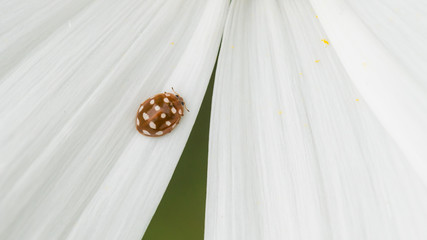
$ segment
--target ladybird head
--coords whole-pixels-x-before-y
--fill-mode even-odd
[[[183,99],[183,98],[178,95],[175,95],[180,103],[182,104],[180,105],[185,105],[185,103]]]
[[[182,106],[189,112],[188,108],[187,108],[185,103],[182,97],[181,97],[177,94],[175,95]]]
[[[187,111],[189,112],[188,108],[187,108],[185,103],[182,97],[181,98],[177,92],[176,93],[173,87],[172,88],[173,92],[174,92],[176,97],[182,106],[184,106]]]

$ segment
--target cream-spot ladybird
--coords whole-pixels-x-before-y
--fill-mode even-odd
[[[145,101],[139,106],[136,118],[136,129],[142,134],[146,136],[155,137],[162,136],[172,131],[179,122],[183,115],[183,109],[184,107],[188,110],[185,105],[184,99],[174,91],[175,94],[165,92],[161,93],[149,98]]]

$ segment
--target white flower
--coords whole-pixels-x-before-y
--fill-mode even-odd
[[[425,88],[411,88],[418,79],[392,58],[393,51],[387,51],[360,21],[346,4],[339,1],[312,1],[290,0],[286,1],[235,1],[230,10],[219,59],[214,91],[210,138],[205,239],[415,239],[427,239],[426,217],[427,203],[425,162],[418,162],[409,153],[418,153],[426,159],[427,155],[425,148],[427,128]],[[395,143],[410,146],[406,148]]]
[[[224,0],[120,0],[66,0],[0,1],[0,239],[141,239],[170,179],[190,132],[205,92],[222,37],[214,90],[210,137],[205,239],[376,239],[418,240],[427,238],[427,148],[427,94],[425,62],[427,58],[426,6],[422,1],[342,0],[236,0],[231,2]],[[148,96],[171,88],[178,91],[192,110],[172,133],[156,139],[144,137],[135,130],[134,119],[137,108]]]

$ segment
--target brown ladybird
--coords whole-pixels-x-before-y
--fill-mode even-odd
[[[185,103],[182,97],[180,97],[174,90],[175,94],[165,92],[161,93],[149,98],[141,104],[138,110],[136,118],[136,129],[142,134],[146,136],[155,137],[162,136],[172,131],[176,126],[179,122],[183,114]]]

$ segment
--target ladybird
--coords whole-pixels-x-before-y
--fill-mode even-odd
[[[173,87],[174,94],[166,92],[158,94],[154,96],[149,98],[142,103],[138,109],[136,119],[136,129],[142,134],[146,136],[153,137],[157,137],[162,136],[172,131],[178,124],[181,118],[184,114],[184,106],[187,111],[188,110],[182,97],[174,91]]]

